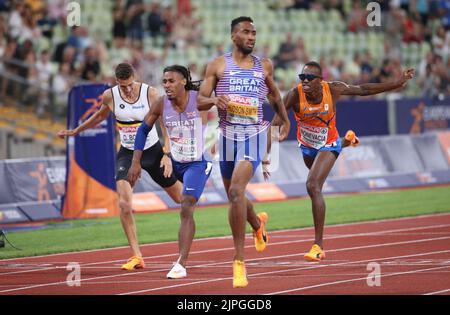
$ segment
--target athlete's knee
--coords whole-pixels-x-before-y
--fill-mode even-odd
[[[316,195],[321,193],[322,187],[318,180],[312,179],[308,179],[306,183],[306,185],[307,191],[310,196]]]
[[[125,199],[121,198],[119,200],[119,207],[122,215],[127,215],[132,213],[132,206],[131,202]]]
[[[244,190],[241,186],[232,184],[229,189],[228,193],[228,197],[230,202],[236,202],[241,199],[241,198],[244,194]]]
[[[181,208],[180,217],[183,219],[189,219],[193,218],[193,214],[196,201],[194,197],[190,196],[183,196],[182,200],[181,201]]]

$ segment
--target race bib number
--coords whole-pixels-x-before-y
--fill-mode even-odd
[[[318,149],[319,149],[325,146],[327,142],[328,134],[328,128],[306,125],[302,124],[300,127],[301,137],[302,142],[306,145],[313,148]]]
[[[179,162],[191,162],[197,159],[197,138],[171,138],[171,152],[173,159]]]
[[[122,146],[126,148],[133,149],[134,149],[134,144],[137,131],[139,125],[135,126],[133,125],[129,125],[131,126],[120,126],[119,128],[119,132]]]
[[[230,100],[227,106],[227,115],[226,120],[233,124],[242,124],[246,125],[251,124],[256,124],[258,121],[258,114],[259,100],[256,98],[234,95],[230,95]]]

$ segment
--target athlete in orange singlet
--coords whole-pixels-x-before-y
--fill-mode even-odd
[[[316,62],[307,62],[299,76],[302,83],[289,91],[284,98],[286,111],[293,110],[297,123],[298,131],[297,136],[305,164],[310,169],[306,183],[307,191],[312,201],[312,208],[315,231],[315,242],[311,249],[305,256],[306,261],[319,261],[325,258],[325,254],[323,250],[323,233],[325,218],[325,204],[322,192],[323,185],[337,158],[343,147],[350,145],[356,146],[359,142],[353,131],[348,132],[342,141],[336,128],[336,109],[335,105],[340,95],[357,95],[361,96],[378,94],[383,92],[397,89],[404,86],[414,75],[414,69],[409,69],[404,72],[401,78],[393,82],[379,83],[370,83],[359,85],[349,85],[343,82],[326,82],[322,80],[322,71],[320,65]],[[276,116],[272,125],[277,125],[280,118]]]

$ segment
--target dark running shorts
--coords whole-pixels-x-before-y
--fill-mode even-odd
[[[164,170],[160,166],[160,161],[163,156],[162,148],[160,142],[157,142],[156,144],[145,150],[143,152],[141,160],[141,166],[151,177],[155,182],[163,188],[169,187],[175,184],[177,180],[172,171],[172,175],[168,178],[164,177]],[[117,156],[116,181],[121,180],[127,180],[128,171],[132,163],[133,151],[125,148],[121,146]]]

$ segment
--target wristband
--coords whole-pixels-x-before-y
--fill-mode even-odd
[[[144,149],[146,141],[148,134],[151,130],[153,126],[148,126],[145,121],[139,126],[139,127],[136,134],[134,146],[134,150],[140,150],[142,151]]]

